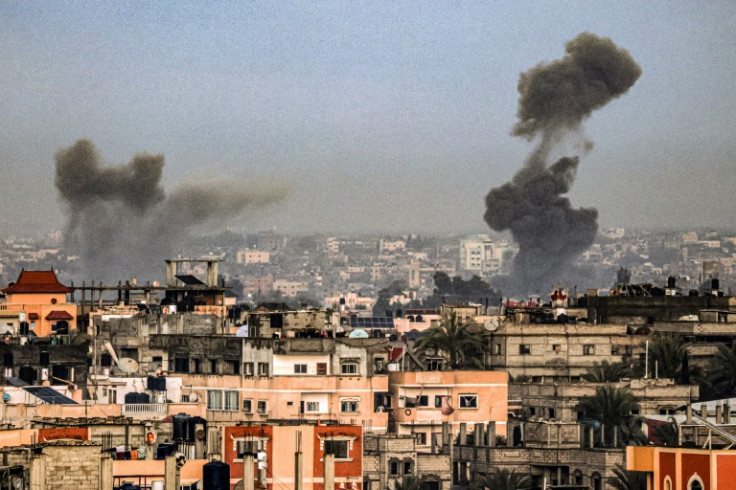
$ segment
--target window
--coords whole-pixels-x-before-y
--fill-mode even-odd
[[[493,355],[500,355],[501,353],[501,345],[500,343],[496,343],[494,344],[493,345]]]
[[[357,362],[356,362],[350,361],[352,362],[343,362],[341,365],[341,374],[344,374],[353,375],[358,373],[358,366]]]
[[[315,413],[320,411],[320,406],[319,402],[315,401],[307,401],[305,404],[305,412],[310,412]]]
[[[701,482],[697,479],[693,479],[689,484],[688,486],[688,490],[703,490],[703,487]],[[698,478],[694,476],[693,478]]]
[[[392,459],[389,463],[389,471],[391,476],[398,476],[399,472],[399,464],[398,460]]]
[[[244,364],[244,369],[243,374],[246,376],[253,376],[254,372],[254,363],[252,362],[247,362],[245,363]]]
[[[207,410],[223,411],[221,410],[230,411],[237,411],[239,406],[239,395],[237,391],[231,390],[207,390]]]
[[[428,397],[427,395],[421,395],[417,397],[417,401],[416,406],[419,407],[427,407],[429,406]]]
[[[306,374],[307,372],[307,365],[305,364],[295,364],[294,367],[294,373],[297,374]]]
[[[528,344],[520,344],[519,347],[519,354],[522,355],[527,355],[531,353],[531,346]]]
[[[257,405],[257,410],[259,414],[267,414],[268,411],[267,406],[267,401],[265,400],[258,400]]]
[[[217,374],[218,372],[218,365],[217,360],[214,360],[214,359],[210,361],[210,374]]]
[[[559,344],[553,344],[552,347],[553,352],[557,353],[561,352],[561,345]]]
[[[531,416],[535,416],[536,414],[536,408],[534,407],[529,407],[529,415]]]
[[[225,393],[225,402],[224,411],[237,411],[239,406],[239,395],[237,391],[231,390],[227,390]]]
[[[349,441],[345,440],[324,440],[324,450],[325,454],[334,454],[335,459],[348,459],[349,455]]]
[[[261,376],[268,376],[269,372],[269,367],[268,363],[258,363],[258,375]]]
[[[189,373],[189,358],[182,358],[178,357],[174,359],[174,372],[179,373]]]
[[[224,374],[231,374],[240,375],[240,361],[234,360],[224,360]]]
[[[223,410],[223,394],[221,390],[207,390],[207,410]]]
[[[244,399],[243,402],[243,411],[247,413],[252,413],[252,399]]]
[[[416,443],[417,445],[426,446],[427,444],[427,433],[425,432],[418,432],[420,433],[415,433]]]
[[[413,470],[413,461],[409,459],[403,461],[403,473],[404,475],[408,475],[412,474]]]
[[[549,408],[548,410],[550,420],[555,418],[555,413],[556,413],[554,408]]]
[[[341,413],[355,413],[359,411],[359,399],[342,399],[340,403],[341,403]]]
[[[262,441],[258,440],[247,440],[241,439],[237,441],[237,455],[238,459],[242,459],[245,454],[251,454],[255,455],[260,451],[264,449],[263,446]]]
[[[595,345],[591,344],[585,344],[583,347],[583,354],[586,355],[594,355],[595,353]]]
[[[459,397],[459,406],[462,410],[462,408],[478,408],[478,394],[460,394]]]
[[[327,363],[317,363],[317,375],[326,375],[327,373]]]

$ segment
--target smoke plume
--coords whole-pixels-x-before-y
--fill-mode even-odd
[[[128,164],[102,167],[97,150],[90,141],[80,140],[71,147],[62,149],[56,153],[56,173],[55,184],[63,199],[69,205],[69,217],[64,236],[66,248],[79,255],[83,268],[83,276],[88,279],[114,281],[135,277],[142,280],[157,277],[163,274],[164,260],[168,258],[192,236],[210,226],[220,225],[250,209],[255,209],[284,200],[287,189],[282,185],[259,181],[257,186],[234,179],[223,181],[201,181],[182,184],[167,195],[161,183],[164,161],[163,155],[138,154]]]
[[[566,195],[574,180],[580,155],[564,157],[548,166],[549,156],[566,137],[579,135],[582,121],[596,109],[628,91],[641,74],[641,69],[626,50],[618,48],[609,38],[601,38],[589,33],[583,33],[567,43],[565,57],[547,64],[540,64],[520,76],[518,120],[511,133],[532,140],[538,137],[539,141],[529,157],[511,181],[490,191],[486,197],[485,222],[496,231],[510,230],[519,247],[519,252],[514,260],[512,277],[507,285],[514,293],[523,294],[550,287],[571,264],[575,258],[593,243],[598,227],[596,209],[573,209]],[[593,145],[585,140],[582,148],[588,151]]]

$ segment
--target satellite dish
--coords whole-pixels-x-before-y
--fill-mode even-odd
[[[234,489],[235,490],[244,490],[244,480],[241,479],[235,484]]]
[[[127,358],[120,358],[117,363],[118,367],[122,372],[127,373],[133,373],[137,372],[139,367],[138,362],[133,359],[125,357]]]
[[[349,338],[369,338],[369,337],[368,333],[364,330],[360,329],[355,329],[357,330],[353,330],[349,335]]]
[[[3,400],[3,402],[9,402],[11,398],[10,394],[6,392],[7,393],[4,393],[2,398]]]

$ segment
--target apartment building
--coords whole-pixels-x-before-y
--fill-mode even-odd
[[[505,434],[508,410],[508,373],[497,371],[415,371],[413,372],[389,372],[389,381],[392,412],[397,434],[410,434],[417,438],[418,450],[429,451],[442,440],[443,422],[447,422],[453,434],[458,430],[461,423],[471,426],[486,426],[490,423],[498,434]]]

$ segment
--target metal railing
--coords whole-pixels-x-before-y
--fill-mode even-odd
[[[122,404],[122,415],[134,417],[139,416],[163,416],[167,415],[168,411],[165,403],[153,403],[149,404]]]

